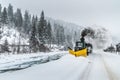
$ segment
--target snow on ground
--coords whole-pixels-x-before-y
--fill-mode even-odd
[[[119,56],[115,54],[117,53],[112,54],[106,53],[101,56],[103,56],[103,60],[106,62],[103,64],[108,65],[106,67],[108,72],[110,73],[109,76],[111,76],[112,80],[120,80],[120,54]]]
[[[4,75],[4,73],[0,75],[0,80],[7,80],[11,78],[6,77],[5,79],[5,75],[11,77],[12,80],[36,80],[40,79],[45,80],[75,80],[76,77],[79,76],[79,71],[77,69],[79,68],[84,69],[84,68],[87,64],[88,60],[87,60],[83,57],[79,57],[77,58],[71,55],[67,55],[65,56],[60,59],[56,61],[50,62],[45,64],[37,65],[33,67],[31,67],[27,69],[19,71],[13,72],[12,73],[14,74],[10,75],[11,73],[12,72],[6,73]],[[83,62],[85,62],[83,66],[79,67],[81,66],[78,65],[83,64]],[[68,79],[66,78],[67,76],[68,78]],[[25,77],[26,74],[26,79]],[[22,75],[23,74],[25,75]]]
[[[65,52],[53,52],[55,53],[51,52],[49,53],[35,53],[25,54],[21,54],[11,55],[13,54],[7,55],[9,54],[0,55],[0,73],[1,73],[14,70],[18,70],[30,67],[35,64],[39,64],[48,62],[54,60],[56,60],[60,58],[64,55],[65,55]]]
[[[61,52],[65,54],[66,53],[66,55],[61,58],[58,60],[52,61],[47,63],[35,65],[31,67],[21,70],[14,71],[10,71],[5,73],[1,73],[0,76],[0,80],[120,80],[120,68],[119,70],[120,64],[120,55],[109,53],[105,53],[101,51],[96,51],[92,53],[92,54],[85,58],[86,57],[74,57],[73,55],[67,54],[68,52],[63,52]],[[40,55],[36,55],[36,57],[38,56]],[[32,54],[31,58],[33,56]],[[2,65],[1,63],[0,66]],[[60,51],[59,53],[61,53]]]

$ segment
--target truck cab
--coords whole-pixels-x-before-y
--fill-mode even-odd
[[[77,41],[75,45],[74,51],[77,51],[82,50],[86,48],[87,48],[87,55],[89,55],[89,53],[92,53],[92,47],[93,49],[92,44],[79,41]]]

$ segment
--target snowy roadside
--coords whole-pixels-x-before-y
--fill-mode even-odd
[[[83,71],[84,69],[85,71],[86,67],[89,63],[88,63],[89,61],[90,60],[84,57],[76,57],[72,55],[67,54],[67,55],[64,56],[58,60],[49,62],[49,63],[38,65],[36,65],[32,67],[26,69],[13,72],[9,72],[2,74],[0,74],[0,80],[11,80],[9,79],[14,80],[80,80],[79,78]]]
[[[66,52],[64,51],[60,51],[62,52],[57,52],[43,53],[38,53],[24,54],[19,54],[13,55],[9,54],[11,55],[6,54],[4,55],[0,55],[0,73],[3,73],[8,71],[12,71],[24,69],[32,66],[36,64],[40,64],[48,62],[55,60],[57,60],[62,57],[62,56],[66,54]]]
[[[97,50],[93,52],[93,53],[86,57],[76,57],[72,55],[69,55],[68,52],[55,52],[48,54],[50,55],[44,54],[30,54],[32,55],[27,54],[22,57],[25,57],[23,58],[18,58],[23,56],[20,56],[20,55],[16,58],[22,60],[18,60],[21,61],[27,58],[28,62],[30,59],[28,58],[33,57],[36,57],[29,62],[34,62],[34,61],[42,58],[35,58],[41,56],[41,55],[45,58],[46,56],[50,56],[49,60],[50,58],[51,60],[52,56],[62,54],[63,57],[58,60],[49,62],[45,64],[37,65],[33,66],[29,68],[17,71],[12,71],[1,74],[0,75],[0,80],[34,80],[68,80],[120,80],[120,68],[119,70],[120,64],[120,55],[118,55],[110,53],[104,53],[103,51]],[[26,56],[26,55],[30,55],[28,56],[30,57]],[[52,57],[55,58],[57,57]],[[6,62],[5,64],[7,64]],[[37,64],[36,62],[35,64]],[[23,64],[22,66],[24,66]],[[14,67],[13,65],[12,67]],[[66,54],[68,55],[65,55]],[[13,58],[13,55],[12,56]],[[66,56],[63,56],[64,55]]]
[[[106,66],[108,73],[109,71],[109,76],[111,76],[112,80],[120,80],[120,75],[119,77],[120,73],[120,55],[119,55],[115,53],[108,53],[110,52],[106,53],[104,52],[102,55],[104,62]]]

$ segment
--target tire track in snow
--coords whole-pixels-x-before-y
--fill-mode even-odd
[[[102,61],[108,75],[109,80],[119,80],[117,77],[111,70],[105,61],[102,55],[100,53],[101,61]]]
[[[85,69],[85,71],[84,69],[80,78],[80,80],[88,80],[88,78],[92,64],[90,63],[88,63],[88,65]]]
[[[96,62],[95,63],[97,62],[93,60],[97,59],[95,60],[100,60],[101,65],[100,63],[100,65],[104,67],[106,73],[108,78],[108,80],[119,80],[119,78],[117,78],[117,77],[111,70],[109,66],[105,61],[103,56],[101,55],[103,54],[93,54],[95,53],[91,54],[88,58],[93,61],[91,62],[89,62],[87,66],[86,66],[82,72],[82,76],[81,74],[79,80],[89,80],[90,73],[93,66],[96,66],[92,63]],[[93,59],[92,60],[92,58],[93,58]]]
[[[89,74],[90,74],[90,72],[93,65],[93,61],[94,61],[95,57],[94,57],[95,55],[92,54],[88,56],[91,61],[88,62],[88,65],[85,67],[85,69],[82,71],[82,75],[80,76],[80,80],[89,80]],[[91,62],[92,61],[92,62]]]

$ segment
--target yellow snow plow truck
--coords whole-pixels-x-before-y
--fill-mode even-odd
[[[92,53],[92,50],[93,48],[91,43],[87,43],[85,42],[85,38],[84,37],[88,35],[88,34],[92,36],[90,37],[94,37],[94,30],[93,30],[89,28],[87,29],[86,27],[83,31],[82,29],[80,41],[77,41],[75,46],[73,51],[70,47],[68,47],[69,53],[77,57],[80,56],[84,56],[85,57],[91,53]]]
[[[68,47],[69,53],[77,57],[80,56],[84,56],[85,57],[91,53],[92,53],[92,44],[88,43],[86,43],[83,41],[77,41],[75,46],[73,51],[70,47]]]

